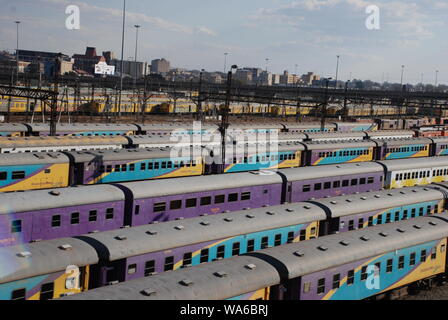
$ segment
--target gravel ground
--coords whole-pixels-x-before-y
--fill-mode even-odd
[[[402,299],[405,300],[448,300],[448,284],[441,286],[435,286],[430,290],[423,290],[418,293],[418,294],[414,295],[410,295],[405,298]]]

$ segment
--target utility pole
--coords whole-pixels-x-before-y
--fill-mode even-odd
[[[332,78],[331,77],[326,79],[326,87],[324,97],[324,102],[322,107],[321,120],[321,132],[324,132],[325,128],[325,123],[327,114],[328,98],[328,89],[330,80],[332,80]]]
[[[203,99],[202,94],[203,96],[202,87],[203,75],[204,69],[202,69],[200,73],[199,82],[198,100],[197,109],[197,119],[198,121],[202,121],[202,103]]]
[[[134,62],[135,66],[134,71],[135,69],[134,80],[134,87],[136,87],[137,79],[137,72],[138,74],[137,65],[137,58],[138,48],[138,44],[139,28],[142,26],[138,25],[134,25],[134,26],[136,29],[136,36],[135,53],[135,58]]]
[[[437,70],[436,70],[435,85],[434,89],[436,93],[437,90],[438,80],[438,75],[439,71]]]
[[[401,86],[401,90],[403,90],[403,82],[404,70],[405,66],[403,65],[402,64],[401,79],[401,83],[400,81]]]
[[[56,120],[57,112],[58,90],[58,79],[61,66],[61,54],[58,54],[57,58],[55,59],[54,78],[55,82],[54,83],[54,91],[55,93],[53,99],[50,103],[50,136],[56,136]]]
[[[221,157],[222,155],[221,173],[225,173],[226,157],[226,133],[229,126],[229,117],[230,103],[231,93],[232,77],[233,69],[239,68],[233,64],[227,76],[227,88],[225,105],[221,113],[221,122],[219,126],[219,130],[221,134]]]
[[[18,21],[15,21],[17,28],[17,39],[16,56],[16,85],[18,84],[19,78],[19,24],[22,22]]]
[[[347,102],[348,86],[350,82],[350,80],[348,80],[345,85],[344,103],[343,112],[343,121],[346,122],[348,117]]]
[[[226,73],[227,63],[227,57],[229,54],[230,53],[226,52],[224,54],[224,73]]]
[[[126,7],[126,0],[124,0],[123,3],[123,17],[122,36],[122,40],[121,57],[121,61],[120,78],[120,82],[119,99],[118,112],[118,116],[121,117],[121,104],[122,100],[123,80],[123,65],[124,53],[125,33],[125,27]]]

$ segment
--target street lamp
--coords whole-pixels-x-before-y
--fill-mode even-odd
[[[404,70],[405,66],[404,65],[400,66],[402,67],[401,76],[401,82],[400,80],[401,87],[402,89],[403,84],[403,80]]]
[[[15,21],[17,29],[17,39],[16,56],[16,86],[18,82],[19,68],[19,34],[19,24],[22,22],[18,21]]]
[[[438,80],[438,76],[439,70],[436,70],[435,85],[435,92],[437,90]]]
[[[227,52],[225,52],[224,55],[224,73],[226,73],[227,63],[227,55],[231,54]]]
[[[135,53],[135,72],[134,76],[135,76],[134,84],[136,84],[137,80],[137,61],[138,43],[138,38],[140,25],[134,25],[134,26],[136,29],[136,36]]]
[[[268,64],[270,59],[268,58],[265,59],[266,63],[266,72],[268,72]]]
[[[335,88],[337,88],[338,77],[339,65],[339,61],[340,57],[341,56],[337,55],[337,62],[336,71],[335,84]]]

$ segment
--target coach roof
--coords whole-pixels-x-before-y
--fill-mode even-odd
[[[332,198],[320,199],[314,201],[317,202],[327,207],[330,211],[333,218],[355,214],[359,214],[376,210],[399,207],[427,201],[441,200],[445,197],[442,192],[433,187],[409,187],[411,188],[406,188],[391,190],[375,191],[351,195],[346,195]]]
[[[98,256],[96,251],[92,246],[81,240],[73,238],[60,238],[62,239],[49,240],[25,245],[19,245],[0,248],[0,283],[4,283],[67,270],[67,266],[76,266],[81,267],[98,263]]]
[[[134,198],[139,199],[152,197],[163,196],[178,194],[202,192],[216,190],[220,190],[232,188],[247,187],[262,185],[281,184],[283,179],[273,171],[261,171],[259,172],[251,172],[233,173],[221,175],[193,176],[170,179],[156,180],[137,182],[122,183],[122,185],[130,189],[134,193]]]
[[[363,148],[372,147],[376,147],[377,145],[375,142],[371,141],[329,141],[327,142],[307,142],[303,144],[306,145],[306,146],[308,150],[324,150],[343,149],[347,148],[348,149]]]
[[[405,170],[420,169],[430,169],[434,167],[447,166],[448,168],[448,157],[441,156],[441,157],[414,158],[408,159],[392,160],[376,161],[386,166],[389,171]]]
[[[56,208],[72,207],[76,206],[117,201],[125,201],[124,193],[118,188],[111,185],[98,185],[96,186],[85,186],[62,188],[47,190],[35,190],[20,192],[0,193],[0,214],[9,214],[13,213],[35,211]]]
[[[0,123],[0,132],[27,132],[28,130],[27,126],[23,125],[25,124],[11,123]]]
[[[68,163],[69,161],[68,157],[64,154],[60,153],[51,153],[38,152],[34,153],[19,153],[5,154],[1,154],[0,159],[0,166],[15,166],[26,165],[43,164],[41,165],[49,164],[53,164]]]
[[[302,180],[315,179],[338,176],[349,175],[353,175],[367,173],[383,172],[384,171],[382,166],[374,162],[363,162],[359,163],[352,163],[333,165],[328,165],[320,167],[318,171],[315,167],[306,167],[296,168],[280,169],[279,172],[285,175],[289,182]]]
[[[78,136],[67,136],[49,137],[44,136],[40,137],[18,137],[0,138],[0,148],[5,148],[42,147],[53,146],[57,147],[62,146],[72,146],[95,145],[127,145],[128,141],[125,137],[121,136],[92,136],[88,137]]]

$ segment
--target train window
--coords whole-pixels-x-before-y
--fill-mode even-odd
[[[329,190],[327,189],[331,189],[331,182],[325,182],[324,185],[324,189]]]
[[[140,170],[144,171],[145,169],[146,171],[146,163],[141,163],[140,166]]]
[[[410,263],[409,261],[410,266],[414,266],[416,263],[416,253],[411,253],[410,258]]]
[[[400,270],[404,268],[405,261],[405,257],[404,256],[400,256],[399,259],[398,265],[398,269],[400,269]]]
[[[112,166],[110,165],[109,164],[106,168],[106,172],[108,173],[112,172]]]
[[[160,203],[155,203],[153,207],[153,212],[162,212],[166,210],[166,203],[164,202]]]
[[[354,224],[354,220],[350,220],[349,223],[349,228],[348,226],[349,230],[350,231],[351,231],[355,229]]]
[[[44,172],[46,174],[50,174],[51,173],[51,169],[45,169]],[[102,166],[102,172],[104,172],[104,166]]]
[[[383,215],[381,214],[379,215],[378,216],[378,224],[383,224]]]
[[[280,246],[282,243],[282,236],[281,234],[277,234],[275,237],[275,241],[274,246]]]
[[[420,208],[419,209],[419,216],[423,216],[424,212],[424,208],[422,207]]]
[[[18,233],[22,232],[22,220],[13,220],[11,223],[11,233]]]
[[[374,177],[369,177],[367,183],[369,184],[373,184],[374,182]]]
[[[225,247],[223,244],[221,247],[220,245],[217,249],[217,256],[218,260],[220,258],[224,258],[225,256]]]
[[[373,216],[370,216],[368,219],[368,225],[369,227],[373,226]]]
[[[115,165],[115,172],[120,172],[121,170],[121,166],[119,165]]]
[[[322,188],[322,184],[320,183],[316,183],[314,186],[314,190],[317,191],[321,190]]]
[[[228,202],[234,202],[238,201],[238,193],[231,193],[233,194],[229,194],[228,197]]]
[[[353,284],[355,279],[355,272],[354,270],[350,270],[349,272],[348,270],[347,279],[347,285],[349,286]]]
[[[251,199],[251,193],[249,192],[243,192],[241,195],[241,199],[242,201],[246,201]]]
[[[413,208],[412,211],[411,218],[415,218],[416,216],[416,208]]]
[[[311,190],[311,185],[304,185],[303,188],[303,190],[301,191],[306,192],[310,192]]]
[[[338,289],[340,286],[340,274],[335,274],[333,277],[333,282],[332,289]]]
[[[266,188],[264,191],[263,189],[263,194],[268,194],[269,192],[268,188],[267,190]]]
[[[100,166],[99,172],[102,173],[106,172],[105,171],[105,166]]]
[[[341,186],[341,182],[339,181],[334,181],[333,184],[333,188],[339,188]]]
[[[192,199],[187,199],[186,202],[186,208],[192,208],[197,206],[197,199],[195,198],[190,198]]]
[[[208,262],[209,258],[209,249],[203,249],[202,251],[201,249],[200,263],[204,263]]]
[[[167,168],[170,169],[174,168],[173,167],[173,162],[169,161],[167,164]],[[197,165],[195,163],[194,162],[193,166]]]
[[[378,275],[379,276],[381,272],[381,262],[377,262],[379,263],[375,263],[375,275]]]
[[[289,243],[293,243],[294,241],[294,232],[290,232],[289,231],[288,236],[287,242]]]
[[[387,213],[386,216],[386,224],[391,222],[391,213]]]
[[[161,164],[161,168],[164,169],[168,168],[167,167],[167,163],[166,162],[162,162]]]
[[[154,272],[155,274],[155,262],[156,261],[153,260],[145,262],[145,277],[152,275]]]
[[[152,162],[151,162],[149,163],[148,164],[148,170],[153,170],[153,166],[154,167]]]
[[[7,172],[0,172],[0,181],[3,181],[7,179]]]
[[[422,250],[421,253],[420,263],[421,262],[425,262],[426,260],[426,250]]]
[[[344,187],[348,187],[349,185],[349,180],[343,180],[342,183],[343,188]]]
[[[240,244],[241,243],[237,242],[233,244],[232,249],[232,256],[236,256],[240,254]]]
[[[51,283],[47,283],[42,285],[41,288],[40,296],[40,300],[48,300],[53,299],[54,295],[54,284],[52,281]]]
[[[427,214],[431,214],[432,207],[431,206],[427,206]]]
[[[71,213],[71,223],[72,225],[79,224],[80,220],[80,217],[79,212],[73,212],[75,213]]]
[[[93,211],[89,211],[89,222],[96,222],[97,220],[97,210],[91,210]]]
[[[367,270],[367,266],[363,266],[361,270],[361,274],[360,279],[362,281],[366,281],[368,277]]]
[[[225,195],[218,195],[214,197],[216,198],[215,199],[214,203],[217,204],[221,204],[225,202]]]
[[[174,269],[174,256],[170,256],[165,258],[164,271],[170,271]]]
[[[140,205],[135,205],[134,215],[135,213],[135,215],[139,215],[140,211]]]
[[[394,221],[400,221],[400,212],[396,212],[395,215]]]
[[[52,218],[51,226],[54,227],[60,227],[61,225],[61,215],[53,215]]]
[[[435,260],[437,257],[437,248],[434,248],[432,253],[431,256],[431,260]]]
[[[159,162],[155,162],[154,165],[154,169],[157,170],[159,169]],[[181,163],[182,165],[182,162]]]
[[[176,210],[181,209],[182,205],[182,200],[174,200],[170,202],[170,210]],[[163,209],[162,211],[164,211]]]
[[[130,164],[129,167],[129,171],[135,171],[135,164]]]
[[[323,294],[325,291],[325,278],[322,278],[318,280],[317,289],[317,294]]]
[[[404,210],[403,215],[403,220],[408,219],[409,219],[409,215],[407,214],[409,214],[408,210]]]
[[[128,275],[135,274],[137,271],[137,264],[132,264],[128,266],[128,272],[127,270]]]
[[[269,238],[267,237],[263,237],[262,240],[261,245],[261,249],[266,249],[268,247],[269,243]]]
[[[359,219],[358,225],[358,229],[362,229],[364,226],[364,219]]]
[[[202,206],[210,205],[211,203],[211,197],[209,196],[207,197],[202,197],[200,203],[201,207]]]
[[[114,217],[114,209],[112,208],[107,208],[106,211],[106,220],[112,220]]]
[[[367,181],[367,179],[365,178],[361,178],[359,183],[361,184],[359,185],[365,185]]]
[[[26,289],[24,288],[20,288],[22,289],[19,289],[12,291],[11,296],[11,300],[26,300]]]
[[[303,292],[306,293],[310,292],[311,288],[311,283],[309,282],[305,283],[304,284]]]
[[[355,186],[358,185],[358,179],[352,179],[351,182],[351,186]]]
[[[190,252],[186,253],[185,253],[183,257],[183,265],[184,267],[192,265],[192,253]]]
[[[388,259],[390,260],[387,260],[386,272],[389,273],[391,273],[393,269],[393,259]]]
[[[16,172],[12,172],[12,179],[15,180],[24,179],[25,177],[25,171],[14,171]]]

